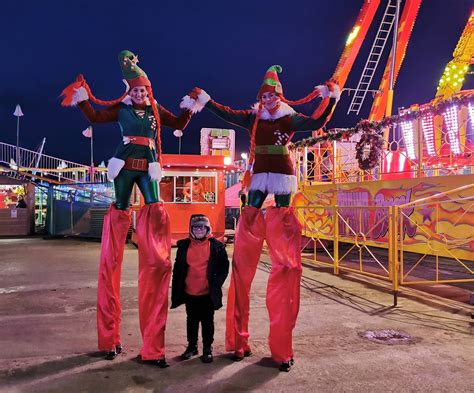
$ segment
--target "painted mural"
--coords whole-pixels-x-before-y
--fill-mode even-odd
[[[463,186],[474,185],[474,175],[452,176],[359,183],[331,184],[321,184],[303,187],[295,196],[293,202],[297,210],[305,235],[330,240],[334,237],[335,214],[337,209],[337,230],[340,241],[348,242],[363,241],[372,246],[388,247],[389,213],[389,206],[403,206],[399,209],[398,230],[403,237],[403,248],[407,251],[429,254],[474,261],[474,187],[467,187],[463,190],[434,198],[429,198]]]

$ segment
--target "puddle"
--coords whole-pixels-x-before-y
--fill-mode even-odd
[[[362,338],[366,339],[370,341],[382,344],[390,345],[407,344],[411,344],[420,341],[410,336],[408,333],[401,331],[390,329],[383,330],[368,330],[363,332],[359,332],[358,335]]]

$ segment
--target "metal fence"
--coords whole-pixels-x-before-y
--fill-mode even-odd
[[[474,282],[474,193],[474,184],[466,186],[398,206],[338,206],[309,204],[296,207],[297,216],[303,227],[303,258],[308,262],[331,267],[335,275],[343,270],[381,279],[391,282],[395,297],[394,301],[401,285],[452,283],[467,283]]]
[[[0,142],[0,164],[4,172],[11,172],[12,176],[20,175],[39,178],[54,183],[89,183],[104,182],[106,175],[106,168],[94,168],[70,161],[61,159],[23,148]]]

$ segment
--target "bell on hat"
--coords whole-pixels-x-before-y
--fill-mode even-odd
[[[137,65],[138,61],[138,56],[128,50],[124,50],[119,53],[118,59],[124,79],[126,80],[130,88],[131,89],[137,86],[147,86],[151,87],[151,83],[148,78],[145,72]]]
[[[269,67],[265,74],[264,79],[258,93],[257,97],[258,101],[264,93],[269,92],[273,92],[279,95],[283,95],[283,91],[282,86],[279,80],[278,73],[282,73],[282,67],[279,65],[274,65]]]

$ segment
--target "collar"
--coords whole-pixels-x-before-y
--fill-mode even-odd
[[[272,114],[270,114],[268,110],[265,108],[263,108],[261,114],[260,119],[265,120],[276,120],[282,117],[289,115],[295,114],[296,112],[295,110],[286,103],[284,102],[280,102],[280,105],[276,112]],[[257,101],[252,107],[253,113],[257,113],[259,105]]]

